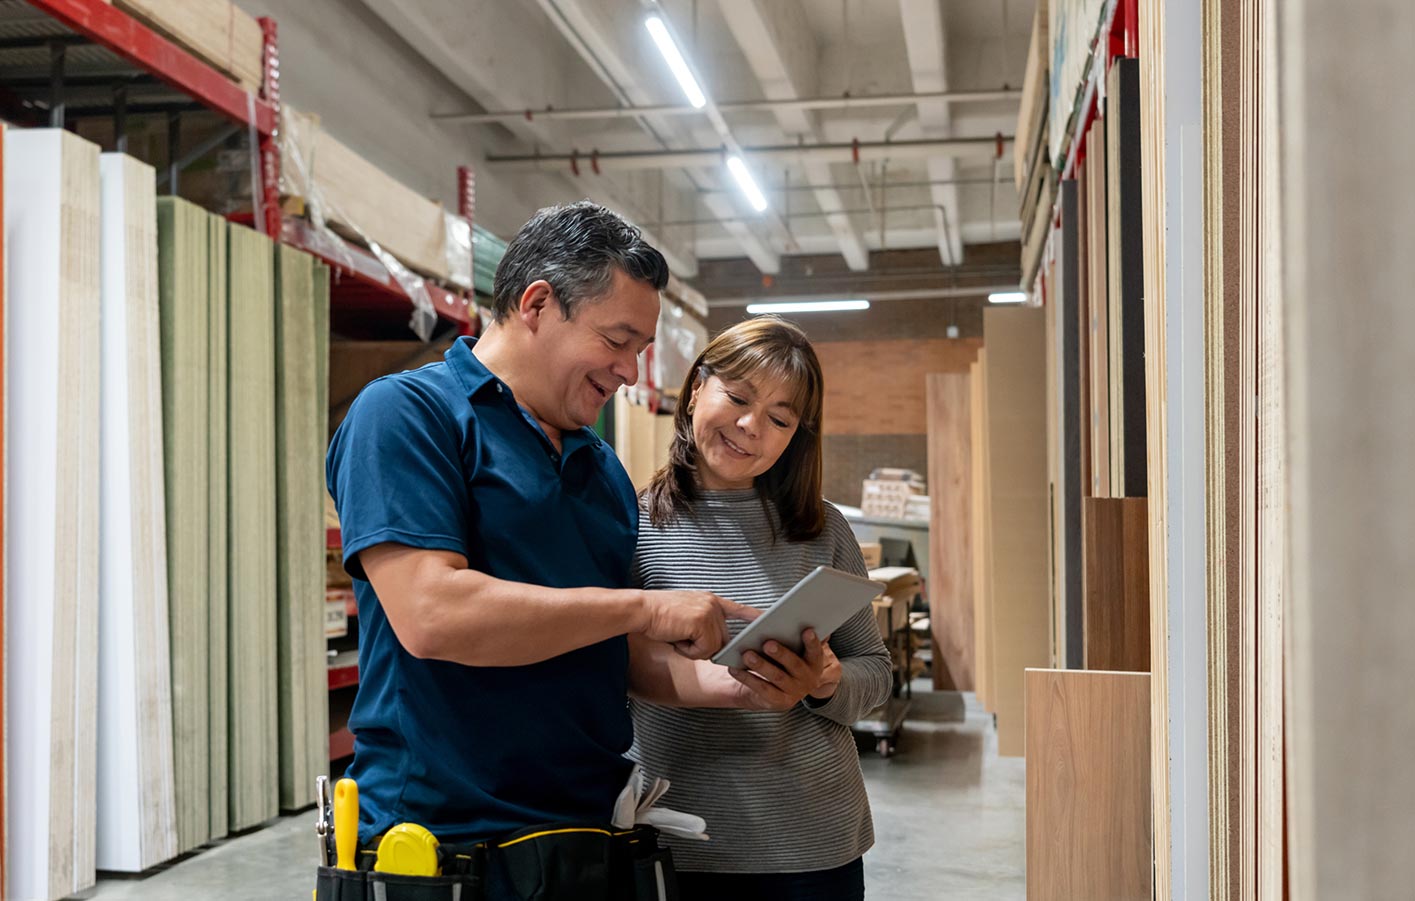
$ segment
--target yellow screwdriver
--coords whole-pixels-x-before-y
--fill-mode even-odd
[[[358,787],[353,779],[345,777],[337,782],[334,793],[333,808],[337,869],[355,870],[355,858],[358,839],[359,809]]]

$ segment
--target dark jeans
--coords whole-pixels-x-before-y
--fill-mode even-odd
[[[680,901],[861,901],[864,897],[864,880],[862,859],[857,860],[836,869],[799,873],[772,873],[754,874],[679,872]]]

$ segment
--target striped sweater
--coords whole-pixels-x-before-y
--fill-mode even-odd
[[[832,635],[830,645],[842,663],[842,678],[834,697],[817,707],[804,702],[785,712],[673,708],[632,700],[636,740],[630,754],[648,773],[668,778],[673,784],[662,804],[706,818],[709,843],[668,838],[679,870],[746,873],[805,872],[839,867],[861,856],[873,843],[873,827],[859,761],[849,726],[886,699],[891,687],[890,660],[870,609],[865,607]],[[816,566],[825,565],[862,575],[866,572],[858,544],[841,512],[827,503],[825,529],[818,538],[801,543],[772,538],[772,522],[754,490],[703,492],[692,511],[663,528],[651,525],[643,508],[633,578],[644,589],[705,589],[746,605],[765,609]],[[746,624],[729,620],[734,635]]]

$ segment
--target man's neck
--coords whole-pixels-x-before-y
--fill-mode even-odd
[[[537,393],[528,388],[535,376],[522,366],[530,358],[530,354],[519,346],[514,335],[504,327],[492,323],[473,346],[473,353],[488,370],[510,388],[520,405],[535,419],[557,450],[562,448],[562,431],[548,422],[536,409]]]

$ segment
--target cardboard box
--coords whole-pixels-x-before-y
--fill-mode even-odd
[[[860,542],[859,545],[864,561],[867,570],[872,570],[880,567],[882,560],[882,545],[878,542]]]

